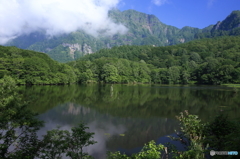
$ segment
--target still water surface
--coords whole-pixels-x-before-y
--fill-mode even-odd
[[[85,150],[98,159],[104,159],[107,151],[119,151],[131,154],[139,151],[149,140],[154,140],[158,143],[163,143],[171,141],[166,136],[174,134],[174,129],[178,129],[178,123],[174,117],[184,110],[189,110],[190,113],[198,115],[205,122],[212,120],[214,116],[220,113],[228,114],[231,119],[240,119],[240,92],[234,93],[233,89],[221,86],[190,86],[146,85],[101,85],[95,84],[93,85],[48,86],[42,86],[22,87],[21,91],[26,101],[30,101],[29,108],[40,114],[38,118],[45,121],[45,127],[40,130],[39,135],[45,134],[47,130],[50,130],[59,126],[63,129],[70,129],[81,121],[87,124],[90,132],[95,132],[94,139],[98,143],[89,147]]]

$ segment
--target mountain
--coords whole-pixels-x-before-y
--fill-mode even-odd
[[[234,35],[240,35],[240,11],[238,10],[239,11],[234,11],[222,21],[218,21],[215,25],[212,25],[208,27],[203,29],[203,30],[205,29],[207,31],[202,31],[202,33],[199,33],[195,35],[195,38],[199,39],[200,38],[210,38],[219,36]]]
[[[16,46],[25,49],[34,50],[39,52],[43,52],[47,54],[52,58],[60,62],[65,62],[74,60],[86,54],[90,54],[99,50],[103,48],[111,48],[115,46],[126,45],[148,45],[163,46],[172,45],[187,42],[196,39],[198,39],[226,35],[234,35],[239,33],[240,17],[240,11],[233,11],[223,22],[219,22],[215,25],[211,25],[203,29],[200,29],[187,26],[180,29],[173,26],[167,25],[161,22],[156,16],[143,13],[133,10],[120,11],[116,9],[109,11],[109,17],[116,23],[120,23],[128,28],[128,32],[125,35],[117,34],[109,36],[105,36],[101,35],[97,37],[87,34],[81,30],[76,31],[71,33],[52,37],[48,37],[45,33],[45,31],[41,31],[21,36],[13,40],[6,45],[11,46]]]
[[[240,11],[233,11],[226,19],[221,22],[219,22],[214,26],[212,30],[222,30],[226,31],[231,30],[235,28],[240,27]]]

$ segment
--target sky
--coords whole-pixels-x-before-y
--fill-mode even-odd
[[[171,25],[180,28],[187,26],[203,28],[223,20],[234,10],[240,10],[240,0],[0,0],[0,44],[4,44],[10,40],[22,35],[41,30],[46,30],[46,32],[50,37],[56,35],[73,32],[80,29],[93,36],[98,36],[100,31],[105,30],[107,35],[112,35],[116,33],[125,34],[128,30],[123,24],[115,24],[108,16],[108,11],[114,8],[117,8],[122,11],[130,9],[133,9],[144,13],[156,15],[160,21],[168,25]]]

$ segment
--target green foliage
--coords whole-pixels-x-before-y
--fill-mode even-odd
[[[239,142],[240,140],[239,136],[240,128],[239,121],[229,121],[226,116],[221,114],[215,117],[214,120],[209,123],[203,124],[199,118],[198,120],[198,116],[189,114],[186,110],[185,113],[180,112],[180,116],[177,116],[177,118],[180,122],[180,133],[176,133],[180,138],[169,137],[174,140],[178,140],[182,142],[182,144],[186,145],[187,150],[183,152],[178,152],[174,147],[171,151],[174,157],[178,159],[189,159],[193,158],[200,159],[204,159],[208,155],[210,150],[221,151],[232,151],[234,148],[234,151],[240,151],[239,146],[240,146]],[[219,158],[234,158],[234,156],[213,156]]]
[[[158,145],[153,141],[151,141],[147,144],[145,144],[141,151],[138,153],[134,154],[130,157],[126,156],[128,155],[122,154],[120,152],[116,152],[114,153],[108,152],[108,157],[106,158],[111,159],[159,159],[161,156],[161,151],[165,150],[163,145]]]
[[[14,97],[17,94],[14,94],[14,91],[16,87],[16,83],[15,83],[14,79],[13,79],[9,76],[4,76],[4,78],[0,79],[0,92],[1,98],[0,107],[3,108],[9,104],[9,103],[13,101]]]
[[[43,159],[60,159],[63,157],[62,154],[67,151],[68,147],[67,145],[68,143],[67,137],[69,136],[69,132],[65,130],[59,130],[59,128],[58,128],[56,129],[55,129],[48,131],[46,135],[43,136],[43,140],[41,142],[41,148],[40,146],[38,157],[42,158]]]
[[[78,60],[75,65],[74,68],[79,70],[80,73],[79,78],[79,82],[81,83],[90,82],[94,82],[115,83],[150,83],[151,81],[151,72],[150,68],[155,68],[154,66],[146,64],[146,63],[142,61],[138,62],[130,61],[125,59],[111,58],[100,58],[92,61]]]
[[[73,159],[81,159],[92,158],[85,152],[83,152],[83,148],[96,143],[96,141],[92,140],[94,133],[86,132],[87,127],[82,123],[80,123],[77,127],[73,127],[71,133],[67,130],[60,130],[59,128],[48,131],[46,135],[43,136],[43,140],[41,142],[41,146],[38,153],[39,153],[38,157],[45,159],[45,158],[50,159],[60,159],[62,158],[64,154],[69,157]]]
[[[109,83],[118,81],[126,83],[131,82],[137,82],[148,83],[152,82],[157,83],[163,83],[167,84],[172,83],[176,84],[180,83],[185,84],[191,83],[206,84],[210,84],[239,83],[240,76],[239,72],[240,68],[240,58],[239,53],[240,49],[239,45],[240,41],[240,36],[231,37],[229,36],[210,39],[205,39],[193,41],[183,44],[172,46],[161,47],[143,46],[121,46],[110,49],[103,49],[93,54],[87,55],[81,58],[77,61],[77,65],[79,65],[85,61],[91,61],[98,69],[98,71],[92,69],[93,74],[98,74],[95,79],[100,78],[96,81],[101,81],[108,82],[101,77],[103,72],[105,72],[100,69],[105,65],[103,64],[112,63],[107,65],[109,67],[115,66],[115,75],[110,78]],[[117,64],[113,61],[118,61],[118,64]],[[78,67],[78,69],[84,70],[82,68]]]
[[[200,119],[195,115],[190,115],[186,110],[183,114],[181,111],[180,116],[177,116],[178,121],[179,119],[180,125],[180,132],[176,134],[180,137],[178,138],[172,138],[175,140],[180,140],[183,144],[187,146],[187,151],[180,153],[180,156],[177,152],[173,152],[176,154],[174,154],[175,158],[179,159],[183,158],[182,159],[188,158],[189,159],[194,158],[199,159],[203,159],[205,158],[204,153],[207,148],[208,148],[208,144],[206,147],[203,145],[203,141],[205,138],[203,131],[204,131],[205,124],[202,124]]]
[[[131,157],[129,157],[125,154],[122,154],[118,151],[113,153],[113,152],[108,151],[107,154],[107,159],[131,159]]]
[[[83,152],[83,148],[96,143],[96,141],[90,139],[93,138],[94,133],[86,132],[86,129],[89,129],[82,123],[81,123],[76,127],[74,127],[71,129],[72,131],[71,135],[67,137],[66,143],[67,141],[68,143],[68,145],[67,156],[71,157],[73,159],[77,158],[82,159],[88,158],[90,157],[87,153]]]
[[[16,80],[16,84],[26,84],[30,85],[37,84],[64,84],[75,83],[77,80],[77,70],[73,70],[73,68],[68,65],[59,63],[49,58],[46,54],[34,52],[32,51],[19,49],[15,47],[8,47],[0,46],[0,62],[1,60],[0,69],[0,79],[5,75],[9,75]]]
[[[214,120],[207,124],[204,130],[207,137],[206,138],[204,142],[209,144],[212,149],[216,151],[222,151],[220,150],[230,151],[234,150],[235,151],[240,151],[239,145],[240,146],[239,142],[240,140],[239,136],[240,128],[239,121],[230,121],[226,115],[220,114],[217,116],[216,116]],[[233,158],[233,156],[229,156],[225,158]]]
[[[114,83],[118,82],[118,78],[117,69],[116,67],[110,64],[105,64],[102,69],[102,73],[101,76],[102,76],[101,78],[107,83]]]
[[[164,145],[155,145],[157,144],[153,141],[150,141],[147,145],[146,143],[142,150],[138,153],[134,155],[134,158],[139,159],[159,159],[161,156],[161,151],[165,150],[164,149]]]
[[[15,82],[12,78],[8,76],[4,76],[4,78],[0,80],[0,91],[1,95],[0,104],[0,131],[1,129],[0,138],[0,157],[3,158],[33,158],[34,154],[38,152],[38,140],[36,132],[42,125],[43,127],[43,122],[39,121],[35,118],[35,114],[30,111],[26,108],[26,104],[21,101],[20,97],[17,93],[16,89]]]

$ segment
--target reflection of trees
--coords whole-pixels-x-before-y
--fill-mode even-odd
[[[74,101],[77,89],[76,88],[72,86],[65,85],[63,86],[34,86],[28,87],[22,86],[20,91],[18,92],[21,94],[23,94],[23,100],[28,101],[29,103],[29,108],[38,113],[43,113],[52,108],[60,104],[66,103],[70,101]]]
[[[160,86],[140,85],[113,85],[113,89],[111,89],[111,85],[98,85],[81,85],[59,86],[36,86],[27,88],[21,90],[24,95],[26,101],[30,101],[30,108],[40,113],[42,113],[53,107],[63,103],[70,103],[68,102],[79,104],[85,107],[93,108],[101,112],[110,114],[114,116],[125,117],[141,117],[139,118],[160,117],[174,118],[178,113],[184,110],[189,110],[190,113],[199,115],[203,120],[207,120],[217,112],[225,112],[229,113],[229,116],[234,118],[238,117],[240,102],[240,94],[235,94],[229,89],[224,89],[224,87],[201,87],[193,86],[195,87]],[[221,106],[227,106],[225,107],[219,107]]]
[[[85,116],[83,111],[82,111],[84,107],[73,104],[74,109],[79,108],[80,112],[78,115],[73,115],[70,113],[68,113],[69,108],[69,104],[65,104],[54,108],[47,112],[41,115],[41,119],[47,119],[53,122],[57,123],[75,125],[80,121],[84,121],[86,123],[91,123],[96,122],[96,126],[95,130],[90,130],[96,132],[101,132],[102,137],[108,137],[106,144],[109,150],[115,150],[119,147],[122,147],[126,149],[131,149],[137,147],[142,146],[151,140],[155,140],[162,136],[165,136],[174,132],[174,131],[178,126],[177,120],[172,120],[165,118],[150,118],[146,119],[138,118],[122,118],[113,116],[106,113],[100,113],[92,108]],[[125,132],[118,132],[112,131],[117,127],[124,127]],[[119,135],[123,133],[124,137]],[[114,135],[110,132],[115,132]],[[64,115],[61,113],[65,112]],[[109,134],[108,136],[105,134]]]
[[[113,85],[113,90],[110,85],[99,85],[93,84],[91,85],[50,86],[43,86],[23,87],[20,91],[26,101],[30,101],[29,108],[40,113],[46,112],[41,115],[41,119],[45,119],[49,118],[57,123],[74,125],[81,121],[88,123],[97,121],[97,129],[104,133],[109,133],[106,125],[111,128],[111,125],[118,126],[123,126],[127,129],[124,136],[111,134],[106,147],[111,150],[116,150],[118,146],[126,149],[130,149],[142,146],[150,140],[173,133],[173,130],[177,128],[176,120],[171,120],[183,110],[189,110],[190,113],[199,115],[202,120],[207,121],[213,117],[220,109],[229,114],[229,118],[234,118],[239,117],[240,93],[235,94],[229,89],[224,89],[224,87],[189,87],[175,86],[125,85]]]

